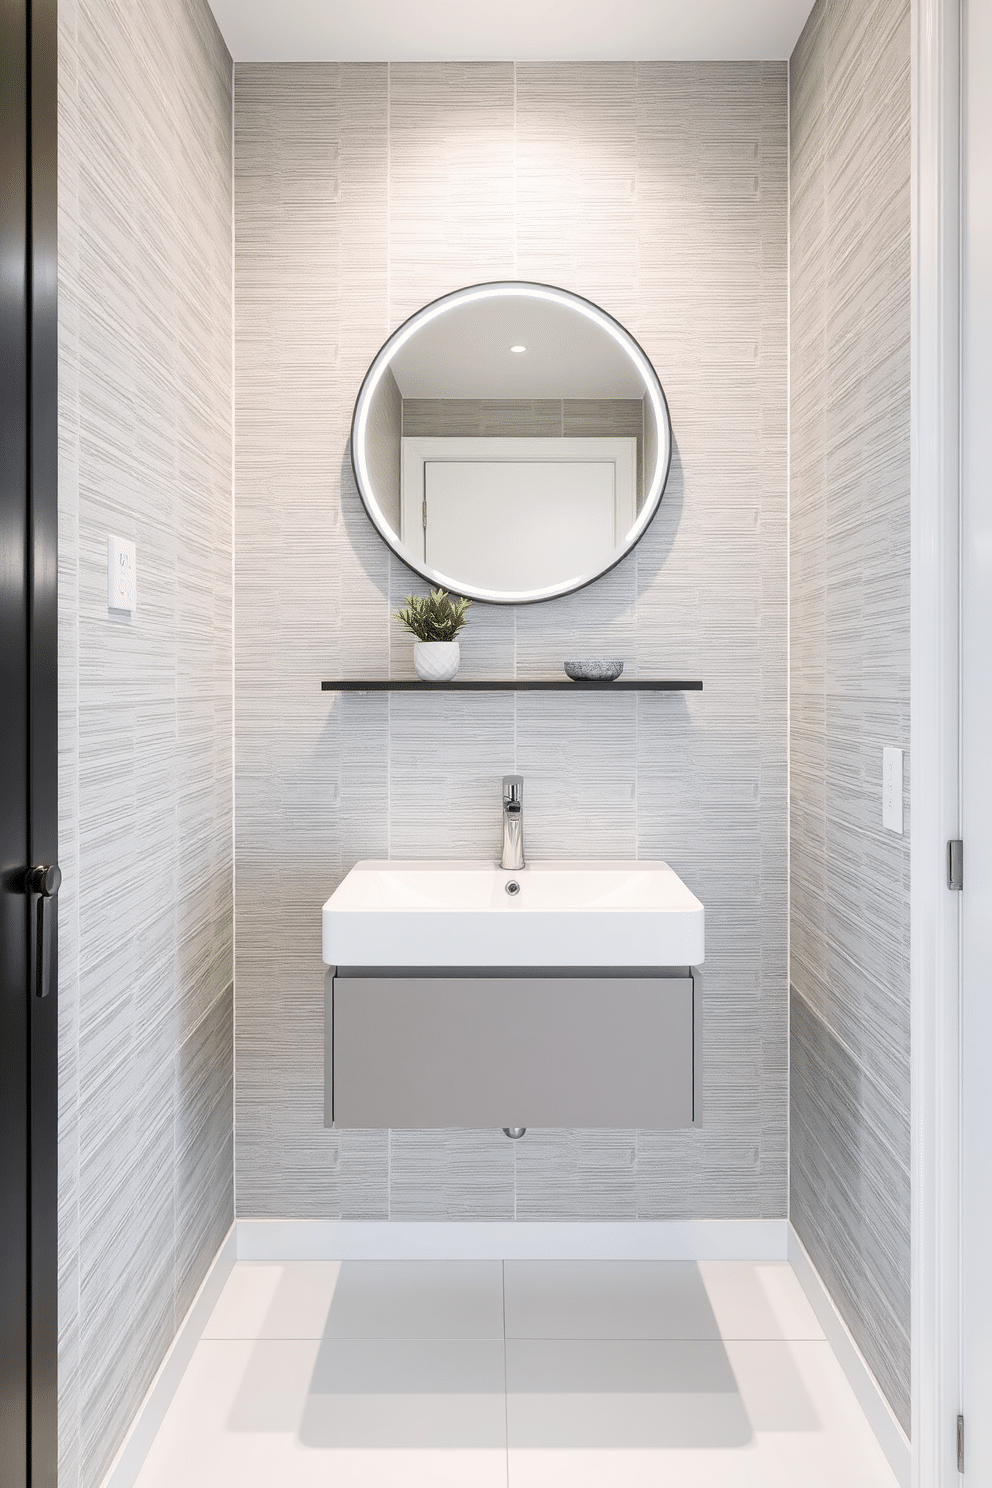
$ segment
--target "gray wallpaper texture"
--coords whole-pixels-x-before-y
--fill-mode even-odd
[[[61,1277],[61,1488],[88,1488],[100,1482],[233,1215],[232,930],[231,64],[204,0],[60,1],[60,859]],[[107,615],[107,534],[133,539],[137,547],[137,610],[133,618]]]
[[[785,1215],[787,1200],[787,70],[785,64],[251,64],[236,69],[236,550],[237,1206],[239,1215],[367,1219],[614,1220]],[[418,856],[494,858],[498,850],[500,776],[513,768],[526,777],[528,851],[535,858],[666,858],[707,906],[704,1123],[697,1131],[532,1130],[518,1143],[493,1130],[331,1132],[323,1127],[323,981],[320,906],[357,859]],[[424,302],[469,282],[518,278],[553,282],[595,300],[629,327],[656,364],[669,399],[677,449],[661,512],[633,556],[577,596],[520,608],[475,606],[461,645],[466,676],[557,676],[567,655],[624,656],[629,674],[702,677],[705,691],[689,695],[322,695],[322,678],[413,676],[411,640],[389,616],[408,592],[426,587],[389,554],[364,515],[351,476],[348,437],[353,403],[368,362],[392,330]]]
[[[910,1101],[908,768],[905,836],[881,828],[881,748],[909,743],[910,183],[910,0],[818,0],[791,60],[791,974],[792,986],[791,1213],[793,1222],[905,1429],[910,1422]]]

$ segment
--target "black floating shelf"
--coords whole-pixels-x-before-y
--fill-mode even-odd
[[[702,680],[641,679],[609,681],[576,681],[567,679],[461,679],[439,682],[414,679],[326,680],[321,683],[321,690],[327,692],[434,692],[441,691],[486,692],[523,691],[670,692],[703,691]]]

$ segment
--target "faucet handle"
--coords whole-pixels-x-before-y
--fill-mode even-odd
[[[503,776],[503,799],[504,805],[514,804],[518,806],[522,805],[523,785],[523,776],[518,774],[508,774]]]

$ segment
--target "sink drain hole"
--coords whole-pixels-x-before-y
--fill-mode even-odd
[[[514,880],[510,880],[505,885],[505,892],[512,897],[520,893],[520,883]]]

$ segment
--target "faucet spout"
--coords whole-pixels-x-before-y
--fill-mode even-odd
[[[503,827],[501,868],[507,870],[519,870],[525,867],[523,840],[523,817],[522,812],[523,776],[514,774],[503,776]]]

